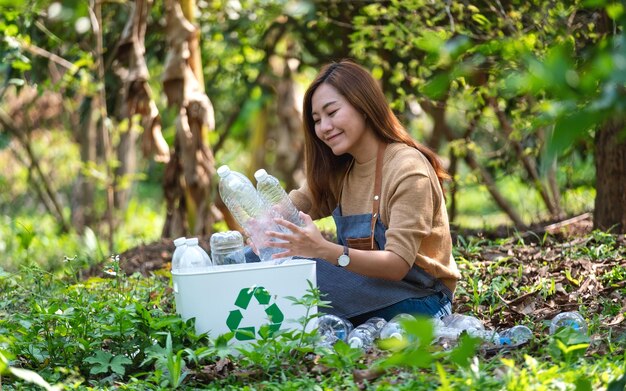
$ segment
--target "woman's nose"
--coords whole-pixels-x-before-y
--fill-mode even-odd
[[[320,129],[322,132],[326,132],[332,130],[332,125],[330,119],[331,118],[323,118],[321,119],[320,120]]]

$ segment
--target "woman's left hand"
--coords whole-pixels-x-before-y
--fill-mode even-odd
[[[273,255],[273,258],[279,258],[293,256],[299,256],[309,258],[324,258],[325,250],[327,250],[330,242],[325,239],[317,227],[313,222],[310,216],[303,212],[299,212],[301,218],[304,223],[304,227],[300,227],[288,221],[281,218],[273,219],[276,223],[288,229],[291,232],[285,232],[267,231],[266,233],[269,237],[278,239],[280,241],[274,241],[267,243],[269,246],[284,249],[285,251]]]

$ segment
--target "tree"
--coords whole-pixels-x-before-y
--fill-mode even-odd
[[[351,35],[353,55],[370,65],[392,93],[397,110],[404,114],[407,102],[417,101],[435,122],[430,141],[445,135],[456,157],[462,158],[478,173],[496,201],[519,229],[526,225],[493,183],[493,167],[509,172],[518,171],[520,162],[528,182],[537,189],[549,213],[554,217],[562,216],[554,170],[556,160],[565,149],[556,147],[554,134],[563,134],[569,146],[579,133],[603,124],[603,118],[611,118],[609,130],[616,126],[623,111],[617,102],[623,99],[623,71],[616,66],[601,67],[602,71],[593,71],[591,64],[603,64],[602,58],[590,54],[602,48],[614,48],[614,56],[621,56],[623,27],[609,30],[619,32],[616,41],[608,40],[598,25],[602,12],[583,8],[576,2],[478,3],[474,5],[457,2],[433,4],[418,0],[410,2],[375,4],[365,6],[354,20],[355,32]],[[618,178],[602,179],[608,171],[597,170],[598,185],[607,184],[610,194],[622,193],[624,180],[621,155],[615,153],[610,160],[620,166],[609,171]],[[609,98],[610,110],[580,110],[596,99]],[[624,15],[622,5],[607,5],[615,17]],[[622,218],[620,208],[610,207],[615,226]],[[597,143],[596,156],[601,165],[605,154]],[[614,94],[609,97],[598,94],[606,88]],[[562,132],[563,124],[574,126],[571,132]],[[614,197],[608,204],[613,204],[622,200]],[[604,142],[605,137],[597,137],[597,142]],[[599,84],[591,81],[600,76]],[[595,221],[598,227],[608,226]]]

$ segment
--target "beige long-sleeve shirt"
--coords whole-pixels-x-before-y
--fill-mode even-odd
[[[453,292],[460,275],[456,263],[451,255],[452,245],[445,200],[434,169],[423,154],[412,147],[399,143],[395,143],[387,145],[383,162],[380,218],[387,229],[385,250],[395,253],[412,266],[417,265],[432,276],[437,278]],[[376,157],[364,163],[355,162],[345,180],[341,198],[342,212],[343,216],[371,213],[374,188]],[[311,210],[311,196],[305,184],[302,188],[292,191],[289,195],[298,209],[306,213]],[[314,219],[325,217],[331,214],[331,209],[317,216],[310,216]]]

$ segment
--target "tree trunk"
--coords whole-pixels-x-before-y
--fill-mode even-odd
[[[163,184],[167,210],[167,216],[162,233],[163,237],[173,237],[191,234],[201,236],[210,234],[213,221],[213,215],[211,205],[211,180],[215,175],[214,161],[212,152],[206,144],[207,131],[215,129],[213,106],[205,93],[201,71],[198,44],[198,28],[191,23],[195,6],[194,0],[182,0],[183,6],[174,0],[167,0],[165,4],[166,10],[166,34],[168,46],[163,82],[169,105],[180,109],[176,122],[176,140],[167,166]]]
[[[95,186],[92,180],[85,176],[82,171],[79,171],[76,181],[73,186],[71,204],[71,223],[78,233],[82,233],[86,226],[91,226],[95,221],[95,211],[93,210],[95,194]],[[80,158],[83,165],[96,163],[96,120],[93,113],[94,109],[98,105],[93,102],[98,98],[88,97],[83,101],[82,106],[84,113],[82,116],[81,126],[77,136],[80,147]]]
[[[292,65],[289,60],[284,60],[275,66],[273,71],[278,78],[276,85],[276,110],[278,123],[269,130],[275,141],[275,162],[273,166],[274,175],[283,180],[287,191],[299,187],[298,179],[304,177],[303,166],[302,168],[304,149],[301,114],[297,103],[295,83],[292,72]]]
[[[145,35],[149,11],[152,6],[152,0],[137,0],[131,4],[132,11],[122,33],[115,55],[114,67],[115,73],[121,78],[119,117],[128,121],[128,129],[120,135],[120,141],[117,147],[117,157],[119,164],[116,170],[115,205],[117,209],[124,209],[127,204],[130,191],[130,185],[136,172],[137,160],[137,141],[140,136],[140,132],[135,115],[141,115],[140,125],[143,127],[142,148],[144,156],[153,156],[156,161],[167,163],[169,159],[169,148],[161,133],[160,117],[155,102],[151,99],[152,92],[148,83],[149,77],[149,72],[145,59]]]
[[[594,213],[594,228],[617,233],[626,233],[626,122],[624,118],[609,120],[597,131],[595,141],[596,179],[596,193]]]

